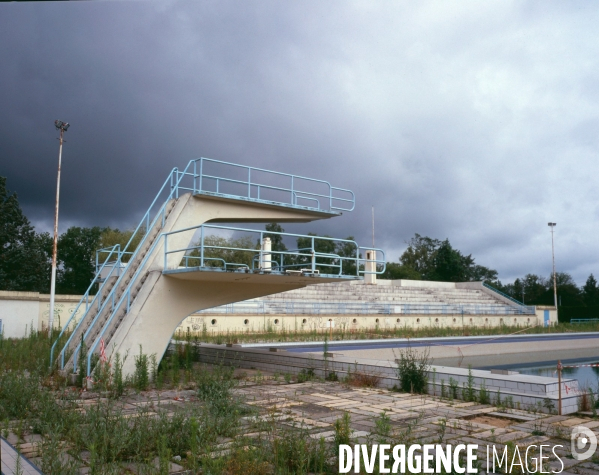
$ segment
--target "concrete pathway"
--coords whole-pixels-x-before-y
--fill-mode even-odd
[[[1,451],[1,458],[0,473],[3,475],[11,475],[15,474],[26,475],[43,475],[28,459],[18,454],[14,447],[7,442],[4,438],[0,437]],[[17,465],[21,465],[18,471],[17,469]],[[20,458],[20,462],[16,461]]]

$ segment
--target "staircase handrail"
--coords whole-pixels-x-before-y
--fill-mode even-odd
[[[127,305],[127,312],[129,311],[131,290],[142,270],[158,244],[166,233],[160,233],[156,238],[132,277],[117,304],[113,306],[112,312],[100,331],[97,337],[88,352],[87,363],[87,377],[91,372],[91,358],[95,350],[106,330],[109,326],[121,305],[126,297],[128,298]],[[173,169],[166,183],[171,179],[171,191],[164,203],[152,222],[151,227],[154,227],[161,213],[164,227],[164,212],[166,205],[172,197],[178,198],[181,181],[189,175],[188,170],[193,162],[191,160],[183,172],[179,172],[177,168]],[[91,324],[86,333],[85,338],[94,325],[102,310],[100,310]],[[141,249],[147,238],[148,232],[137,247],[135,254]],[[115,284],[112,290],[115,291],[124,273]],[[177,178],[173,184],[172,178],[175,174]],[[76,362],[76,353],[74,353],[74,362]],[[80,344],[75,351],[79,352]],[[150,224],[146,229],[150,229]]]
[[[193,162],[189,162],[187,166],[183,172],[179,172],[177,167],[172,169],[150,206],[142,218],[139,224],[132,234],[131,237],[119,255],[119,263],[122,255],[127,252],[127,250],[133,241],[136,235],[145,223],[146,233],[132,252],[131,261],[135,258],[136,253],[142,248],[146,241],[149,231],[156,223],[159,217],[162,216],[162,225],[164,225],[165,213],[166,205],[174,196],[178,197],[179,191],[179,186],[184,177],[188,175],[187,172]],[[114,302],[114,293],[118,287],[124,274],[124,272],[119,275],[117,280],[109,293],[106,297],[104,303],[98,311],[91,324],[84,334],[85,339],[104,309],[106,304],[111,296]],[[172,189],[164,201],[150,224],[150,216],[153,208],[168,185]],[[73,358],[76,366],[76,358],[81,345],[79,344],[75,349]],[[76,328],[82,323],[83,318]],[[66,349],[68,342],[64,348]]]
[[[96,266],[95,264],[96,273],[100,273],[100,268],[103,267],[103,264],[107,263],[109,264],[117,262],[123,262],[123,257],[126,255],[132,256],[134,252],[124,252],[126,251],[120,252],[119,250],[120,258],[119,260],[118,258],[113,261],[109,261],[111,253],[111,249],[115,246],[108,246],[110,247],[103,248],[96,250]],[[106,254],[106,253],[110,254],[102,261],[100,254]],[[120,244],[118,244],[118,245],[120,249]]]
[[[92,301],[88,305],[89,297],[93,288],[99,281],[100,272],[104,269],[107,261],[100,267],[100,270],[96,274],[90,285],[82,297],[69,318],[61,330],[58,336],[54,342],[51,348],[50,363],[53,364],[53,353],[58,342],[68,327],[70,323],[76,315],[83,302],[86,301],[86,307],[85,312],[92,307],[99,295],[101,299],[101,293],[99,289],[93,297]],[[120,245],[118,244],[113,246],[109,254],[109,258],[116,251],[118,260]],[[74,334],[74,330],[66,344],[68,345],[73,334]],[[85,317],[85,313],[81,318]]]
[[[505,298],[506,298],[512,302],[522,307],[530,307],[521,302],[517,300],[505,293],[493,287],[485,282],[482,282],[483,286],[489,289],[494,292],[499,294]]]
[[[109,317],[104,324],[94,342],[88,351],[87,364],[87,376],[91,375],[91,358],[100,340],[109,326],[121,305],[123,304],[125,297],[127,297],[127,312],[129,311],[131,302],[130,298],[132,286],[136,281],[145,265],[156,248],[159,242],[161,242],[165,235],[165,233],[160,233],[157,237],[141,262],[116,305],[113,304],[113,308]],[[98,314],[94,320],[94,323],[100,314],[98,311]],[[93,327],[93,322],[88,331]],[[79,347],[75,350],[78,351]]]

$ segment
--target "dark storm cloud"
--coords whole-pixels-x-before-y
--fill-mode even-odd
[[[52,223],[57,151],[53,121],[60,118],[73,124],[66,135],[61,200],[61,228],[74,224],[132,227],[143,213],[171,168],[203,156],[319,178],[356,191],[357,211],[327,222],[288,226],[289,231],[316,231],[340,237],[353,235],[366,245],[370,242],[371,205],[375,207],[377,245],[388,250],[388,258],[395,261],[414,232],[449,240],[482,264],[497,268],[504,281],[527,272],[550,273],[550,239],[546,222],[557,221],[557,268],[572,273],[579,282],[599,269],[596,239],[599,208],[592,178],[598,173],[596,126],[598,122],[597,12],[591,3],[530,2],[356,2],[56,2],[0,5],[0,108],[4,120],[0,132],[0,169],[36,226],[48,229]]]

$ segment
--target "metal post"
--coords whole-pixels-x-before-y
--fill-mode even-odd
[[[51,338],[53,329],[54,319],[55,293],[57,258],[58,223],[59,207],[60,180],[61,168],[61,160],[63,144],[63,135],[70,125],[58,120],[54,122],[56,127],[60,131],[59,144],[59,151],[56,194],[55,213],[53,244],[52,265],[50,297],[49,320],[48,334]]]
[[[556,316],[558,312],[557,290],[556,277],[555,265],[554,242],[554,229],[556,225],[556,223],[551,223],[551,222],[547,224],[549,225],[551,229],[552,241],[552,263],[553,273],[554,295],[554,304],[556,311]]]
[[[558,378],[558,415],[562,416],[562,399],[561,380],[561,375],[562,367],[561,360],[558,360],[557,368]]]
[[[200,266],[203,267],[204,267],[204,226],[202,226],[201,229],[200,248]]]
[[[197,172],[197,161],[194,161],[194,168],[193,187],[193,195],[197,194],[196,193]]]
[[[312,247],[311,251],[312,255],[311,258],[312,262],[311,264],[312,274],[316,273],[315,272],[315,245],[314,238],[313,236],[311,240],[312,242]]]
[[[199,179],[200,177],[199,183],[199,187],[198,191],[202,191],[202,187],[203,169],[203,158],[201,158],[200,161],[200,172]]]
[[[251,198],[251,169],[252,168],[248,167],[248,198]]]

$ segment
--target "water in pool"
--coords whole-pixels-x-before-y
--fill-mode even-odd
[[[569,379],[574,379],[578,380],[580,388],[591,388],[596,392],[599,385],[599,367],[582,367],[570,368],[566,367],[562,369],[562,378]],[[510,365],[509,369],[525,374],[557,378],[556,360],[540,363],[533,363],[518,365]],[[574,366],[590,364],[599,364],[599,359],[578,361],[573,362],[561,362],[565,366],[571,365]]]

